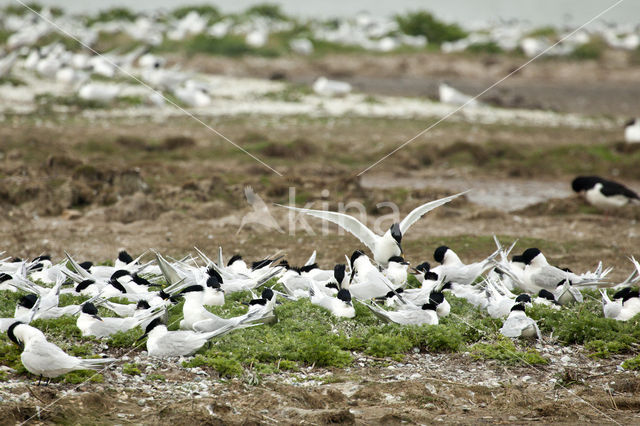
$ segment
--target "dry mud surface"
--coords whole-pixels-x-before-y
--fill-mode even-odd
[[[538,243],[552,261],[577,271],[593,269],[598,261],[615,268],[610,278],[621,281],[631,269],[627,256],[640,256],[639,211],[631,207],[606,215],[589,208],[569,192],[575,172],[601,171],[639,189],[640,175],[634,165],[611,165],[608,157],[584,162],[569,150],[564,163],[540,169],[524,157],[512,153],[579,145],[614,149],[622,133],[611,127],[582,129],[485,125],[464,121],[443,124],[360,178],[357,173],[432,122],[423,120],[239,116],[211,118],[209,124],[280,171],[280,178],[189,119],[84,118],[56,114],[44,116],[10,116],[0,128],[0,250],[12,256],[31,257],[47,252],[59,260],[65,250],[82,260],[105,261],[124,248],[137,255],[151,248],[178,258],[193,251],[194,245],[211,254],[221,245],[227,254],[240,253],[252,260],[280,250],[294,265],[303,262],[315,248],[320,265],[328,268],[360,245],[353,237],[335,232],[320,236],[320,223],[308,221],[315,234],[299,231],[292,235],[251,223],[238,232],[243,216],[251,211],[242,192],[249,185],[268,202],[287,203],[294,187],[297,205],[315,201],[336,209],[339,202],[361,201],[370,215],[369,224],[389,211],[375,206],[384,201],[396,202],[402,215],[424,201],[469,188],[475,192],[435,211],[414,226],[403,242],[407,258],[414,264],[431,259],[434,248],[447,243],[467,261],[479,258],[493,251],[492,234],[509,241],[521,238]],[[298,372],[224,381],[213,370],[183,369],[178,361],[153,361],[140,377],[124,375],[120,369],[104,373],[104,383],[40,385],[24,381],[2,382],[1,424],[12,424],[29,419],[34,422],[219,424],[274,423],[527,423],[638,423],[640,378],[618,367],[625,358],[592,359],[579,347],[563,347],[546,341],[537,348],[552,360],[549,365],[516,367],[474,359],[468,354],[409,354],[403,362],[359,356],[353,365],[344,369],[303,368]],[[562,111],[600,114],[609,106],[613,115],[628,114],[612,90],[592,108],[578,101]],[[548,63],[520,77],[517,84],[536,94]],[[601,86],[624,84],[639,71],[629,66],[627,76],[615,68]],[[288,214],[270,206],[271,214],[283,229],[288,229]],[[581,79],[590,83],[604,74],[586,65]],[[222,70],[231,65],[224,60],[203,65],[201,71]],[[391,64],[365,78],[389,79]],[[459,74],[470,79],[476,77],[464,63]],[[166,381],[146,380],[152,373],[161,373]],[[569,93],[579,83],[563,78]],[[240,71],[257,65],[235,62]],[[506,152],[498,166],[491,161]],[[561,77],[551,84],[563,85]]]

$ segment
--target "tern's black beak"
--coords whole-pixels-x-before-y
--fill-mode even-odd
[[[148,333],[144,333],[142,336],[135,341],[135,344],[139,343],[141,341],[147,337],[148,337]]]
[[[103,322],[103,320],[100,316],[96,315],[93,315],[91,316],[98,320]]]

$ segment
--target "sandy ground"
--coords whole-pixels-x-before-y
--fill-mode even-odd
[[[535,126],[477,122],[470,116],[442,125],[359,178],[357,173],[434,121],[427,119],[245,115],[208,117],[206,122],[283,173],[280,178],[188,118],[159,116],[127,117],[70,114],[7,115],[0,130],[0,250],[11,256],[32,257],[46,252],[60,260],[65,249],[81,260],[112,260],[120,247],[136,255],[152,248],[179,258],[197,247],[212,254],[222,245],[227,256],[238,252],[253,260],[280,250],[294,265],[303,262],[315,248],[322,267],[329,267],[359,246],[356,240],[333,229],[321,236],[321,223],[308,221],[313,234],[301,230],[291,235],[251,223],[238,232],[243,217],[251,211],[243,195],[247,184],[263,197],[280,228],[289,229],[287,214],[270,203],[289,203],[289,188],[294,188],[298,206],[310,201],[336,208],[339,202],[360,201],[369,214],[368,223],[389,212],[376,204],[393,200],[403,215],[422,202],[468,188],[474,192],[434,212],[414,226],[402,244],[411,263],[432,259],[433,248],[447,243],[466,260],[475,260],[493,251],[492,235],[540,246],[551,261],[577,271],[593,269],[598,261],[615,268],[610,278],[620,281],[632,270],[626,256],[640,256],[639,211],[632,207],[606,215],[591,209],[569,191],[573,174],[565,169],[537,171],[516,156],[490,168],[488,140],[519,150],[548,149],[580,143],[586,148],[621,140],[621,131],[611,124],[639,108],[640,97],[627,85],[638,78],[638,67],[612,62],[605,68],[584,64],[546,62],[518,75],[508,88],[523,93],[528,108],[537,103],[565,113],[598,114],[595,126]],[[548,367],[519,367],[476,361],[467,355],[411,354],[403,363],[364,358],[345,370],[304,369],[297,373],[263,377],[259,384],[246,378],[226,382],[210,371],[185,370],[162,362],[155,365],[168,379],[160,384],[107,372],[104,383],[78,387],[59,384],[38,388],[22,382],[8,384],[15,399],[3,402],[3,425],[25,420],[62,395],[66,398],[40,413],[44,422],[133,423],[360,423],[465,423],[492,422],[635,423],[640,404],[636,374],[617,370],[623,359],[592,360],[579,349],[549,345],[540,347],[554,360]],[[325,73],[350,79],[366,92],[394,95],[431,95],[413,90],[427,80],[433,85],[453,66],[460,70],[450,77],[480,88],[479,73],[489,80],[515,65],[518,58],[497,58],[493,65],[464,58],[416,57],[384,58],[373,71],[367,56],[356,66],[350,61],[313,60],[309,65],[252,58],[238,61],[191,59],[201,71],[228,71],[233,64],[237,75],[258,77],[283,68],[291,81],[306,81],[325,66]],[[640,175],[631,167],[606,170],[638,190]],[[575,384],[565,387],[555,384],[561,379]],[[407,70],[395,77],[394,68]],[[583,164],[584,171],[599,164]],[[569,77],[579,67],[578,79]],[[351,66],[351,75],[339,74]]]

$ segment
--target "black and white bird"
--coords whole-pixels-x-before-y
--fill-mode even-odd
[[[351,257],[350,262],[352,271],[348,289],[353,297],[360,300],[366,300],[383,297],[390,291],[396,290],[389,280],[378,268],[373,265],[368,257],[361,250],[355,250]]]
[[[528,317],[525,312],[525,307],[524,303],[517,303],[512,308],[508,316],[500,330],[500,333],[506,337],[515,338],[523,337],[524,338],[534,338],[541,339],[542,337],[538,327],[536,321]]]
[[[598,176],[578,176],[572,182],[572,189],[577,193],[582,194],[589,203],[594,206],[605,209],[621,207],[631,203],[639,203],[640,199],[637,193],[623,185],[616,182],[604,179]]]
[[[313,216],[336,224],[352,234],[370,249],[373,254],[374,260],[381,266],[386,267],[389,259],[395,256],[401,256],[403,252],[401,246],[401,242],[403,237],[411,226],[423,216],[430,211],[466,193],[466,191],[461,193],[426,203],[414,209],[399,223],[393,223],[387,232],[382,235],[377,235],[355,217],[342,213],[329,211],[308,209],[279,205],[279,206]]]
[[[437,325],[439,321],[437,312],[436,311],[437,307],[432,301],[419,306],[417,306],[411,303],[406,303],[399,306],[398,310],[394,311],[390,310],[385,310],[374,304],[365,304],[372,312],[377,317],[386,322],[392,322],[403,325]]]
[[[58,346],[48,341],[43,333],[36,328],[20,322],[16,322],[9,327],[7,332],[9,339],[22,348],[21,359],[23,366],[31,373],[41,377],[54,378],[72,371],[89,369],[98,370],[115,361],[115,359],[108,358],[96,359],[83,359],[68,355]]]
[[[530,293],[537,294],[541,289],[545,289],[554,292],[557,288],[559,284],[563,284],[567,279],[573,285],[583,286],[597,284],[611,271],[611,267],[603,270],[601,262],[594,272],[588,272],[581,274],[576,274],[566,269],[562,269],[549,264],[546,258],[538,248],[529,248],[522,253],[522,259],[526,265],[522,276],[522,280],[519,284],[522,289]]]
[[[434,260],[441,264],[431,269],[431,272],[438,274],[438,276],[446,276],[447,280],[462,285],[471,285],[481,275],[488,270],[493,267],[493,260],[500,252],[500,248],[486,258],[481,261],[468,264],[463,263],[456,253],[447,246],[440,246],[434,252]]]
[[[355,318],[355,310],[352,303],[352,298],[348,289],[340,289],[335,296],[326,294],[317,284],[313,283],[309,291],[309,297],[312,304],[319,306],[329,311],[333,315],[337,317],[351,318]]]
[[[124,318],[108,317],[102,318],[98,315],[98,311],[95,305],[91,302],[87,302],[82,305],[82,310],[76,322],[76,326],[81,330],[83,336],[107,337],[120,331],[125,332],[134,328],[140,325],[150,318],[161,315],[163,311],[149,311],[144,315],[136,317],[128,317]]]
[[[613,300],[610,300],[605,291],[601,289],[600,291],[603,299],[603,310],[605,318],[612,318],[621,321],[628,321],[640,313],[640,292],[630,287],[626,287],[613,295]]]
[[[158,317],[149,323],[145,330],[145,334],[138,340],[148,337],[146,344],[147,351],[150,356],[163,357],[188,356],[193,354],[212,338],[226,334],[236,329],[244,328],[252,326],[254,324],[229,324],[213,331],[201,333],[189,330],[169,331]]]

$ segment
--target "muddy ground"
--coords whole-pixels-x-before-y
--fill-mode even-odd
[[[292,235],[252,223],[238,232],[243,216],[251,211],[243,195],[249,185],[265,200],[281,229],[289,230],[287,214],[270,203],[288,203],[292,187],[297,205],[313,202],[336,209],[339,202],[361,201],[369,214],[369,224],[390,211],[376,206],[383,201],[394,201],[403,215],[422,202],[469,188],[476,191],[437,210],[416,224],[403,242],[407,259],[414,264],[431,259],[434,248],[446,243],[468,261],[493,252],[492,234],[510,242],[520,238],[520,250],[535,243],[552,261],[577,271],[593,269],[598,261],[613,267],[612,280],[621,280],[632,270],[627,255],[640,256],[639,212],[634,206],[606,214],[590,208],[570,192],[570,182],[576,173],[602,173],[640,190],[640,178],[633,150],[620,145],[621,129],[573,129],[482,124],[460,121],[442,124],[359,178],[356,174],[433,122],[409,119],[248,116],[216,117],[206,122],[283,174],[278,176],[189,118],[158,120],[153,117],[85,119],[73,113],[5,117],[0,128],[0,249],[7,256],[32,257],[46,252],[59,260],[67,250],[81,260],[103,261],[114,258],[120,247],[138,255],[151,247],[172,256],[183,256],[197,247],[211,254],[221,245],[227,257],[237,252],[252,260],[280,251],[294,264],[302,263],[315,248],[320,265],[328,268],[361,245],[351,236],[338,234],[334,228],[322,236],[320,223],[308,220],[315,235],[299,230]],[[106,373],[104,383],[83,385],[40,414],[43,421],[101,423],[361,423],[463,423],[494,422],[635,423],[640,406],[637,374],[617,369],[624,358],[592,360],[580,348],[545,345],[553,360],[549,366],[517,367],[472,359],[469,355],[412,354],[403,362],[363,358],[345,370],[327,370],[310,367],[296,373],[263,377],[258,384],[249,377],[225,382],[210,371],[188,371],[171,364],[157,364],[167,380],[160,383]],[[626,84],[638,80],[639,68],[627,62],[610,65],[563,63],[556,74],[553,61],[519,74],[509,90],[522,88],[526,102],[550,106],[556,110],[623,117],[639,110],[640,98]],[[442,79],[453,65],[439,55],[424,58],[386,57],[376,70],[368,56],[345,63],[355,79],[377,81],[372,85],[356,86],[372,93],[414,94],[392,70],[415,67],[418,81]],[[12,424],[29,418],[74,387],[60,383],[40,388],[22,381],[11,392],[25,397],[18,402],[3,402],[1,423]],[[285,67],[280,59],[264,65],[264,59],[229,60],[192,58],[201,70],[229,72],[232,64],[240,75],[258,75]],[[485,62],[465,58],[456,77],[476,86]],[[290,81],[306,81],[319,69],[313,65],[298,65],[287,71]],[[517,61],[508,57],[483,77],[490,79]],[[423,60],[427,71],[410,63]],[[571,96],[576,92],[583,93],[587,100]]]

